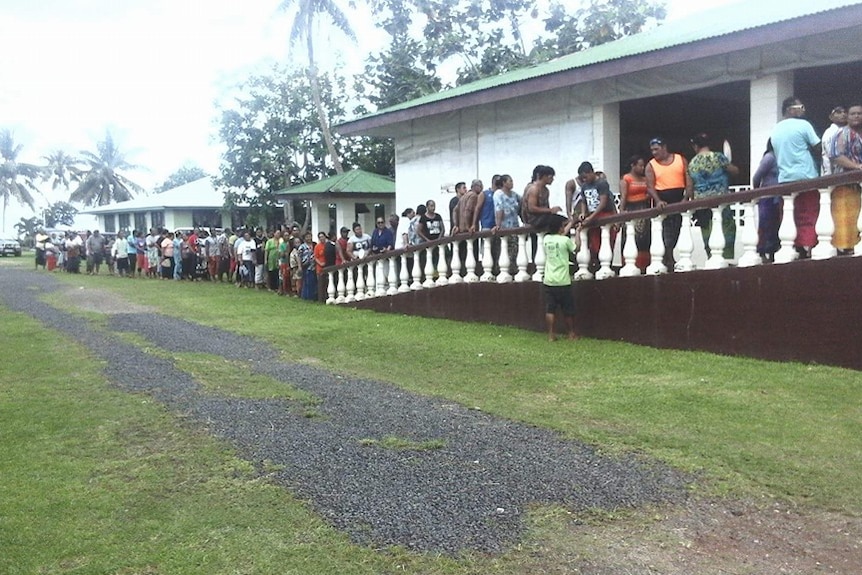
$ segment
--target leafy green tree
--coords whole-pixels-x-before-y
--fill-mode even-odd
[[[424,65],[421,59],[421,42],[403,35],[394,38],[388,48],[376,55],[369,56],[363,74],[356,78],[355,89],[359,97],[364,97],[377,109],[384,109],[415,98],[438,92],[442,87],[442,80],[434,74],[434,69]]]
[[[97,143],[97,152],[82,151],[81,154],[88,167],[82,174],[80,183],[70,197],[70,202],[79,202],[86,206],[105,205],[115,202],[127,201],[133,197],[134,193],[142,192],[143,188],[126,177],[122,172],[140,169],[140,167],[129,162],[124,154],[115,143],[112,134],[108,130],[104,139]]]
[[[364,73],[356,78],[355,89],[359,97],[365,98],[377,109],[387,108],[406,101],[439,91],[442,87],[442,80],[437,76],[434,62],[424,55],[425,45],[421,38],[411,38],[410,31],[414,26],[415,6],[402,0],[369,0],[377,25],[389,34],[390,40],[386,48],[376,55],[372,54],[367,58]]]
[[[549,58],[562,56],[641,32],[648,26],[666,18],[666,7],[664,2],[647,2],[643,0],[591,0],[571,14],[563,2],[555,1],[551,3],[548,17],[544,19],[545,29],[551,36],[537,44],[537,49],[541,51]]]
[[[390,47],[368,59],[364,77],[371,86],[369,101],[381,109],[425,94],[429,88],[436,90],[433,80],[440,68],[454,61],[459,63],[456,81],[459,85],[542,62],[638,32],[665,17],[664,3],[644,0],[587,0],[585,5],[553,0],[549,4],[540,0],[367,0],[375,15],[377,26],[388,32],[393,40]],[[544,29],[531,43],[526,40],[524,32],[531,20],[543,21]],[[421,29],[421,35],[417,37],[408,31]]]
[[[42,169],[35,165],[17,161],[23,146],[15,143],[14,134],[10,129],[0,130],[0,178],[0,193],[3,199],[3,231],[5,231],[5,222],[6,210],[10,200],[14,200],[21,204],[26,204],[33,211],[35,207],[32,192],[39,192],[34,182],[42,176]]]
[[[72,204],[64,201],[59,201],[49,206],[44,212],[45,226],[49,228],[53,228],[62,225],[70,226],[73,224],[78,211]]]
[[[327,109],[323,101],[321,84],[314,54],[313,29],[314,22],[318,15],[325,15],[333,25],[343,32],[350,40],[355,41],[356,37],[347,17],[334,0],[282,0],[280,8],[286,11],[295,6],[297,10],[294,18],[289,37],[291,46],[301,40],[305,42],[309,65],[307,71],[308,77],[311,87],[312,96],[317,114],[321,132],[336,173],[343,173],[343,166],[330,129],[330,115],[332,111]]]
[[[226,195],[226,207],[233,208],[240,204],[249,206],[249,216],[256,222],[274,222],[282,215],[272,194],[287,187],[331,175],[327,162],[327,148],[322,136],[309,77],[304,72],[276,67],[270,74],[251,77],[238,88],[239,96],[231,106],[221,112],[219,135],[225,147],[222,158],[218,183],[230,189]],[[343,117],[344,79],[336,79],[334,86],[326,75],[318,79],[325,107],[337,118]]]
[[[183,185],[210,176],[203,169],[196,165],[186,165],[173,172],[166,180],[154,188],[154,193],[161,193]]]
[[[47,162],[44,176],[46,181],[50,179],[52,190],[62,187],[65,191],[69,189],[71,182],[79,182],[81,173],[79,166],[80,160],[62,150],[57,150],[42,158]]]
[[[426,58],[442,63],[452,57],[459,57],[463,64],[458,71],[458,84],[465,84],[484,77],[505,72],[528,65],[532,62],[522,39],[521,22],[537,10],[536,0],[473,0],[455,3],[445,0],[415,0],[426,18],[423,34],[426,39]]]

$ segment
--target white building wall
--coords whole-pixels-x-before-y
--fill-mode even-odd
[[[534,167],[539,164],[553,166],[558,174],[551,188],[551,204],[563,206],[565,181],[574,177],[579,162],[595,157],[593,107],[575,103],[566,89],[547,94],[498,103],[411,122],[410,134],[396,139],[397,167],[397,211],[434,199],[438,205],[438,212],[448,221],[448,204],[454,193],[455,182],[481,178],[487,189],[494,174],[510,174],[515,182],[515,190],[520,193],[529,182]]]

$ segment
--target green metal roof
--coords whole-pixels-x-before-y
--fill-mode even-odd
[[[289,195],[336,194],[362,194],[366,195],[373,194],[395,194],[395,179],[356,169],[341,174],[277,191],[275,195]]]
[[[742,2],[719,7],[691,15],[682,19],[663,23],[656,28],[537,65],[516,70],[432,94],[375,112],[347,122],[345,124],[420,106],[536,78],[697,42],[859,4],[858,0],[783,0],[779,3],[767,2],[751,2],[746,0]]]

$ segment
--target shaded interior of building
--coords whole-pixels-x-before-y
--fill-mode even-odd
[[[637,154],[649,159],[649,140],[659,136],[667,142],[669,150],[691,157],[694,153],[690,140],[697,133],[706,132],[714,142],[713,149],[720,151],[725,140],[729,142],[733,152],[732,161],[740,168],[740,174],[730,185],[746,185],[757,166],[750,166],[750,98],[749,81],[738,81],[712,87],[628,101],[620,103],[620,174],[628,171],[628,158]],[[806,116],[814,126],[819,135],[830,125],[829,116],[831,110],[837,105],[848,106],[858,101],[862,103],[862,61],[797,70],[794,79],[794,94],[806,105]],[[766,150],[766,141],[759,146],[755,146]]]

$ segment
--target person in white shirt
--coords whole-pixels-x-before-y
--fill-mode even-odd
[[[829,118],[832,123],[824,132],[821,141],[822,164],[821,165],[821,175],[825,176],[833,173],[830,156],[832,151],[835,138],[848,122],[848,114],[846,109],[842,106],[836,106],[830,113]]]

